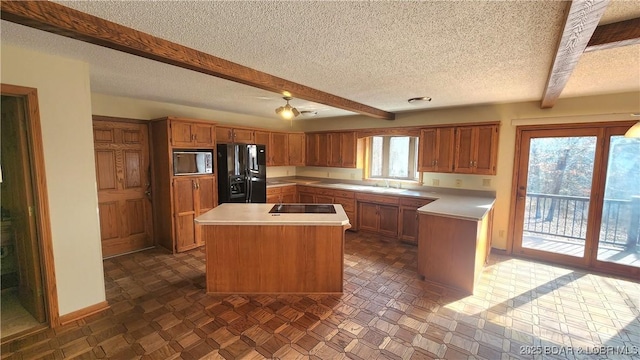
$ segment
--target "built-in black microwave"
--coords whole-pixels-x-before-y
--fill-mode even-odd
[[[203,150],[173,150],[173,165],[174,175],[196,175],[213,174],[213,151]]]

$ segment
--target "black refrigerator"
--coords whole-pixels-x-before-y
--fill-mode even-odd
[[[266,150],[264,145],[248,144],[217,144],[218,203],[240,202],[253,203],[266,203]]]

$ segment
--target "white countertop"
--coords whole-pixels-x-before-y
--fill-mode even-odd
[[[325,226],[338,226],[351,225],[342,205],[334,204],[336,214],[310,213],[303,214],[295,213],[270,214],[269,212],[275,204],[253,203],[224,203],[201,215],[196,218],[195,222],[201,225],[302,225]]]
[[[268,181],[268,187],[275,187],[293,185],[304,185],[308,186],[326,188],[355,191],[381,195],[432,199],[432,202],[418,209],[419,213],[477,221],[485,217],[495,202],[495,197],[491,196],[466,194],[462,195],[443,192],[431,191],[423,191],[411,189],[402,189],[340,183],[327,183],[320,181],[301,179],[288,179],[280,181]]]

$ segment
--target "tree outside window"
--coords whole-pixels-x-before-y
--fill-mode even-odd
[[[370,178],[409,180],[417,181],[419,177],[417,169],[418,137],[405,136],[373,136],[370,142]]]

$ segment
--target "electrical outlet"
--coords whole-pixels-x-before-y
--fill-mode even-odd
[[[491,179],[483,179],[482,182],[482,186],[486,187],[490,187],[491,185]]]
[[[456,179],[455,182],[455,186],[457,187],[461,187],[462,185],[462,180],[460,179]]]
[[[432,186],[439,186],[439,183],[440,185],[439,179],[432,179]]]

